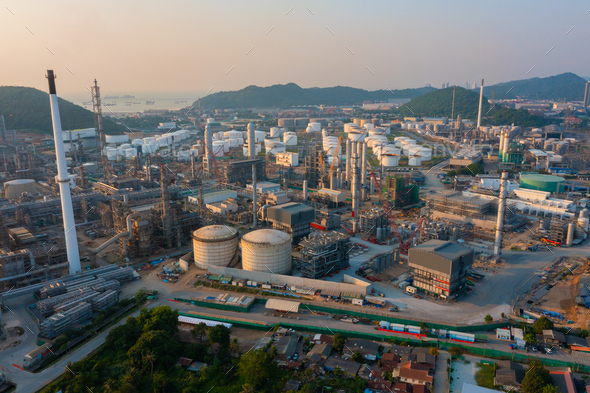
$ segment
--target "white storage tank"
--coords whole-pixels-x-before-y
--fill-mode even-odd
[[[280,136],[280,132],[278,127],[271,127],[270,130],[270,137],[273,138],[278,138]]]
[[[267,272],[271,272],[275,274],[288,274],[292,271],[291,256],[291,236],[284,232],[272,229],[262,229],[247,233],[243,236],[241,241],[242,251],[242,264],[243,270],[250,271]]]
[[[273,142],[275,141],[265,144],[265,153],[267,154],[271,153],[275,154],[281,152],[285,152],[286,150],[286,146],[284,143],[280,142]]]
[[[190,151],[179,151],[177,155],[178,160],[181,161],[189,161],[190,159]]]
[[[262,143],[264,140],[266,136],[266,133],[263,131],[256,130],[255,133],[255,142],[258,143]]]
[[[356,127],[358,125],[354,123],[345,123],[344,126],[344,132],[346,133],[350,132],[350,128],[352,127]]]
[[[244,145],[244,139],[240,137],[241,138],[237,138],[238,144],[238,145],[242,146],[240,145]]]
[[[116,160],[117,155],[118,153],[118,149],[114,148],[110,148],[108,147],[104,150],[106,150],[106,156],[107,160],[112,161]]]
[[[314,133],[315,132],[321,132],[321,123],[317,122],[310,122],[308,125],[308,127],[311,127]]]
[[[352,140],[350,141],[355,141],[359,142],[364,140],[364,133],[354,131],[350,131],[348,134],[348,139]]]
[[[225,133],[229,138],[234,139],[242,138],[243,136],[242,132],[238,131],[230,131]]]
[[[296,146],[297,144],[297,133],[287,132],[283,134],[283,142],[288,146]]]
[[[374,124],[370,123],[366,123],[362,126],[367,130],[370,130],[374,129]]]
[[[145,144],[144,143],[143,139],[136,139],[132,140],[132,145],[136,146],[141,145]]]
[[[238,147],[238,139],[230,139],[226,140],[229,142],[229,147],[232,148]]]
[[[416,155],[409,157],[409,166],[421,166],[422,164],[421,156],[417,155]]]
[[[17,199],[25,192],[31,195],[37,195],[36,183],[34,179],[16,179],[16,180],[8,181],[4,183],[4,191],[6,199]]]
[[[264,140],[264,144],[266,145],[270,143],[276,142],[280,142],[280,138],[265,138]]]
[[[224,154],[224,142],[222,141],[213,141],[212,143],[212,147],[213,153],[215,156],[216,157],[222,157]]]
[[[238,245],[238,233],[237,229],[229,227],[225,225],[212,225],[201,228],[194,232],[192,236],[193,242],[194,262],[197,267],[202,269],[206,269],[210,266],[228,266],[236,254]]]
[[[430,161],[432,157],[432,149],[427,147],[423,147],[423,146],[419,148],[419,153],[422,158],[422,161]]]
[[[399,162],[399,155],[395,154],[385,153],[381,155],[381,163],[383,167],[394,167],[398,166]]]
[[[135,148],[127,148],[129,149],[125,149],[125,157],[126,159],[130,159],[136,156],[137,156],[137,149]]]

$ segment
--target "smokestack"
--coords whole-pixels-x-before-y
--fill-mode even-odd
[[[503,162],[506,162],[507,160],[507,156],[509,145],[509,132],[507,131],[506,130],[505,135],[503,142],[504,146],[503,147]]]
[[[483,95],[484,79],[482,79],[481,84],[480,90],[479,107],[477,125],[477,130],[479,131],[481,123],[482,105]]]
[[[506,199],[506,194],[507,182],[508,174],[504,171],[501,176],[501,186],[500,190],[498,212],[496,230],[495,244],[494,249],[494,254],[499,257],[501,255],[501,251],[502,233],[504,218]]]
[[[498,159],[499,162],[502,162],[502,155],[503,145],[504,135],[504,131],[501,131],[500,134],[499,148],[498,155],[499,158]]]
[[[304,201],[307,200],[307,195],[308,191],[307,180],[304,180],[303,183],[303,199]]]
[[[50,103],[52,115],[52,119],[56,152],[56,157],[58,173],[56,180],[59,184],[61,202],[68,263],[69,261],[69,274],[81,273],[81,267],[75,225],[67,168],[60,116],[56,91],[55,78],[53,70],[48,70],[47,75],[49,86]]]
[[[575,229],[575,224],[573,223],[569,223],[568,225],[567,238],[566,245],[567,247],[571,247],[573,244]]]
[[[249,123],[247,127],[248,147],[248,155],[251,159],[256,157],[256,144],[255,131],[255,127],[254,123]]]
[[[203,159],[204,169],[208,174],[211,170],[210,166],[211,164],[212,156],[211,152],[213,151],[212,142],[212,132],[211,127],[208,123],[205,127],[205,144],[204,148],[205,150],[205,154]]]
[[[358,162],[359,158],[358,154],[354,154],[354,159],[353,168],[354,168],[352,180],[351,184],[352,202],[352,216],[355,221],[358,219],[359,207],[359,173]]]
[[[352,149],[352,144],[350,139],[347,139],[346,144],[346,180],[349,184],[351,181],[351,174],[350,169],[351,171]]]
[[[253,196],[253,228],[256,228],[257,224],[257,199],[256,170],[256,164],[255,162],[252,166],[252,174]],[[248,134],[250,140],[250,130]],[[250,144],[249,146],[249,151],[250,149]]]

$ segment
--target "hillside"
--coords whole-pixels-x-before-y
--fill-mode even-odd
[[[250,86],[237,91],[221,92],[208,95],[201,99],[201,106],[205,108],[214,108],[218,109],[235,108],[268,107],[280,107],[284,108],[301,105],[345,105],[362,103],[364,101],[385,101],[391,98],[414,98],[434,90],[431,86],[414,89],[369,91],[361,89],[340,86],[325,88],[302,88],[293,83],[283,85],[275,85],[266,87]]]
[[[47,134],[53,133],[51,118],[51,113],[48,93],[32,88],[24,87],[0,86],[0,114],[5,116],[6,129]],[[59,104],[62,126],[62,130],[76,129],[94,127],[94,116],[92,112],[59,97]],[[111,134],[123,134],[124,127],[105,117],[104,122],[105,132]]]
[[[583,101],[585,82],[587,80],[572,73],[564,73],[559,75],[543,78],[533,78],[529,79],[512,81],[484,87],[484,95],[490,99],[493,91],[496,99],[513,99],[519,97],[525,97],[529,99],[564,101]]]
[[[405,105],[398,109],[398,113],[406,117],[446,117],[451,118],[452,113],[453,91],[453,87],[439,90],[425,94],[412,100]],[[497,106],[490,111],[490,104],[485,96],[482,103],[482,124],[498,125],[515,124],[524,127],[539,127],[547,124],[546,120],[542,117],[529,114],[526,110],[517,110]],[[479,101],[479,94],[473,91],[456,86],[455,95],[454,117],[460,114],[463,119],[477,120]]]

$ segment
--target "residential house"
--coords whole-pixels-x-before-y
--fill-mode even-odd
[[[283,336],[278,339],[274,345],[276,347],[278,356],[282,356],[290,358],[294,355],[299,341],[299,336],[295,335],[291,335],[287,336]]]
[[[409,354],[412,352],[412,348],[407,346],[393,345],[390,348],[390,352],[399,355]]]
[[[571,350],[573,351],[586,352],[590,352],[590,337],[586,338],[582,338],[577,336],[571,335],[566,335],[565,338],[566,339],[566,343]]]
[[[365,359],[371,361],[375,361],[379,353],[379,346],[381,345],[372,341],[361,339],[348,339],[345,345],[344,350],[344,358],[351,358],[354,353],[357,352],[361,353]]]
[[[436,365],[436,357],[428,352],[427,350],[423,349],[417,349],[411,354],[415,355],[415,361],[421,365],[427,367],[432,370],[434,370]]]
[[[358,372],[357,371],[357,375],[363,379],[368,380],[370,380],[372,371],[369,365],[365,364],[362,364]]]
[[[557,387],[561,393],[577,393],[577,390],[575,386],[574,378],[570,372],[563,372],[551,371],[550,374],[553,380],[553,386]]]
[[[316,334],[310,341],[314,343],[315,344],[328,344],[332,345],[333,338],[331,336],[323,334]]]
[[[392,389],[392,392],[397,393],[413,393],[413,385],[403,382],[398,382],[397,384],[396,382]]]
[[[421,365],[414,361],[410,361],[401,363],[399,369],[394,370],[393,377],[399,377],[400,382],[404,382],[412,384],[416,384],[430,386],[433,382],[433,376],[430,369]]]
[[[337,368],[341,369],[345,376],[353,377],[356,376],[362,364],[341,358],[331,357],[326,360],[324,367],[326,371],[333,371]]]
[[[309,357],[312,355],[316,354],[320,356],[323,360],[326,360],[330,355],[332,351],[332,346],[328,344],[317,344],[308,352],[307,356]]]
[[[192,371],[195,372],[199,371],[205,367],[206,365],[207,364],[203,363],[197,361],[193,361],[187,368],[188,371]]]
[[[497,361],[498,368],[495,372],[494,385],[500,385],[507,391],[513,391],[517,392],[522,390],[522,380],[524,379],[525,373],[524,367],[520,364],[509,361]]]
[[[177,366],[181,366],[179,367],[185,368],[189,367],[193,361],[193,360],[188,358],[182,357],[181,357],[177,360],[176,365]]]
[[[543,341],[547,344],[555,345],[558,346],[566,343],[565,335],[563,333],[553,330],[543,330],[542,333],[543,337]]]
[[[300,381],[292,380],[288,380],[285,386],[285,390],[289,391],[290,390],[295,391],[299,390],[299,388],[301,383]]]
[[[395,392],[392,388],[393,383],[390,381],[369,381],[368,384],[368,388],[371,392],[378,393],[384,393]]]
[[[413,393],[431,393],[431,391],[427,386],[423,385],[414,385],[413,388]]]
[[[386,371],[393,372],[394,369],[398,367],[401,361],[401,356],[393,353],[384,353],[381,359],[381,368]]]

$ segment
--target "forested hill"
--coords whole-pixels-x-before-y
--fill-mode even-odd
[[[535,78],[506,82],[484,87],[484,95],[491,99],[493,94],[496,99],[513,99],[518,97],[538,100],[567,101],[582,101],[584,96],[584,91],[586,79],[572,73],[564,73],[559,75],[543,78]]]
[[[0,86],[0,115],[4,115],[7,130],[20,130],[26,132],[49,134],[53,132],[51,117],[51,112],[48,93],[33,88],[25,87]],[[66,130],[94,127],[94,117],[93,112],[58,97],[62,129]],[[125,128],[105,116],[103,123],[107,134],[122,134]]]
[[[250,86],[237,91],[221,92],[210,94],[201,99],[201,106],[205,108],[214,108],[218,109],[235,108],[270,107],[278,107],[285,108],[302,105],[346,105],[359,104],[365,101],[386,101],[391,98],[414,98],[437,89],[430,87],[425,87],[413,89],[393,90],[382,90],[370,91],[349,87],[340,86],[324,88],[303,88],[293,83],[282,85],[275,85],[266,87]],[[197,107],[198,102],[194,102]]]
[[[400,108],[397,112],[406,117],[446,117],[451,118],[453,113],[455,119],[459,114],[464,119],[477,120],[479,103],[479,94],[474,91],[469,90],[459,87],[455,87],[454,115],[453,112],[453,87],[439,90],[428,93],[414,99]],[[515,124],[524,127],[539,127],[547,124],[546,120],[542,117],[529,114],[526,110],[517,110],[502,107],[498,105],[490,110],[490,105],[486,97],[483,97],[482,106],[482,124],[501,125]]]

